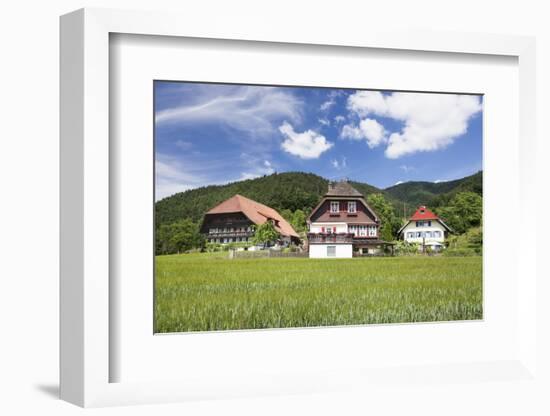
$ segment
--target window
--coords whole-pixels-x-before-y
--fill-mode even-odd
[[[357,236],[358,233],[357,226],[353,225],[350,225],[348,228],[348,232],[354,234],[354,236]]]
[[[407,234],[407,238],[414,238],[414,233],[412,232],[408,232]]]
[[[431,227],[431,220],[427,221],[426,220],[424,221],[416,221],[416,227]]]
[[[433,234],[434,238],[440,238],[441,236],[441,232],[439,231],[434,231]]]
[[[335,257],[336,255],[336,246],[327,246],[327,257]]]
[[[330,206],[330,212],[333,213],[338,213],[340,210],[339,206],[339,202],[337,201],[331,201]]]
[[[426,231],[425,233],[425,237],[428,238],[432,238],[432,232],[430,231]]]
[[[327,234],[331,234],[332,233],[332,229],[329,227],[327,227],[326,232]]]
[[[372,225],[369,225],[368,228],[368,236],[371,237],[375,237],[376,235],[376,230],[377,232],[376,226]]]
[[[421,238],[422,236],[422,232],[416,232],[416,238]]]
[[[349,201],[348,204],[348,213],[356,213],[356,201]]]

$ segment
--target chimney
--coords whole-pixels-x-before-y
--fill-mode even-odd
[[[331,191],[334,187],[334,182],[330,181],[328,183],[328,190]]]

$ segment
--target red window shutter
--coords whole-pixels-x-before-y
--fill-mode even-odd
[[[333,227],[333,232],[336,233],[336,227]]]
[[[322,227],[321,230],[322,233],[326,232],[325,231],[325,227]]]

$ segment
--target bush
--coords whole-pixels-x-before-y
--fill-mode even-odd
[[[474,250],[467,248],[449,248],[445,250],[444,249],[443,254],[444,256],[453,257],[458,257],[473,256],[477,254]]]
[[[419,245],[416,243],[411,243],[404,241],[396,241],[396,245],[394,247],[394,254],[398,256],[415,255],[416,255],[420,253],[419,249]]]

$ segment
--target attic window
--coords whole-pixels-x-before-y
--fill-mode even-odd
[[[348,204],[348,212],[351,213],[356,213],[356,202],[354,201],[349,201]]]
[[[338,213],[340,211],[339,202],[337,201],[332,201],[330,204],[330,212],[333,213]]]

